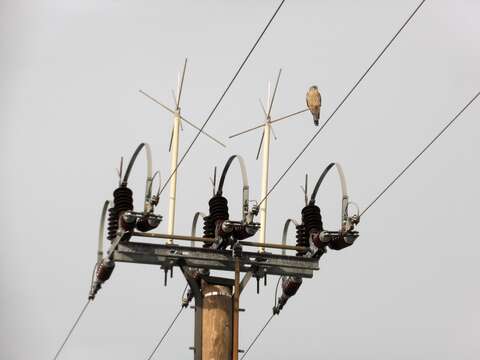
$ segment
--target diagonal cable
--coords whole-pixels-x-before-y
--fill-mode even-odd
[[[53,359],[56,360],[60,354],[64,347],[66,343],[70,337],[87,308],[90,303],[90,301],[89,299],[83,307],[79,315],[76,319],[72,327],[67,334],[66,338],[65,338],[60,347],[55,355]]]
[[[265,196],[259,203],[258,206],[264,201],[277,186],[280,182],[303,154],[333,117],[346,101],[374,66],[402,31],[410,21],[425,2],[427,0],[422,0],[419,4],[391,39],[359,79],[345,96],[339,104],[327,119],[308,142],[305,146],[295,158],[270,189]]]
[[[207,117],[207,118],[194,138],[183,155],[173,171],[167,179],[164,184],[160,192],[161,194],[171,179],[178,169],[203,130],[212,117],[234,82],[243,68],[265,33],[273,21],[279,11],[286,0],[282,0],[272,16],[250,50],[230,81],[220,97]]]
[[[361,212],[360,217],[378,200],[382,197],[385,192],[410,168],[427,150],[446,130],[450,127],[471,104],[475,101],[480,94],[478,91],[475,96],[459,111],[447,125],[443,127],[441,131],[430,141],[409,164],[384,188],[365,209]]]
[[[265,329],[269,324],[275,315],[276,314],[272,314],[269,318],[265,324],[258,333],[252,341],[248,347],[245,351],[240,359],[240,360],[244,359],[250,350],[256,342],[261,335]]]
[[[160,339],[151,353],[147,359],[147,360],[151,360],[153,357],[155,353],[163,341],[166,337],[166,336],[173,326],[176,321],[180,315],[184,307],[181,307],[180,309]]]
[[[188,284],[187,284],[184,289],[182,293],[182,306],[179,311],[174,318],[160,339],[147,359],[148,360],[152,359],[152,358],[165,338],[168,333],[171,329],[178,318],[182,311],[186,306],[183,305],[183,300],[185,293],[188,288]]]

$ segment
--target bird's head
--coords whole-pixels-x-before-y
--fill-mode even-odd
[[[314,85],[310,87],[309,90],[318,90],[318,87],[315,85]]]

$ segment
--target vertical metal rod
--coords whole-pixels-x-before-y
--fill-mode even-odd
[[[176,108],[174,114],[174,123],[171,142],[171,174],[169,202],[168,223],[168,228],[167,233],[170,235],[174,234],[175,226],[176,198],[177,173],[178,159],[179,137],[179,130],[181,126],[180,101],[182,92],[187,63],[187,59],[185,59],[184,65],[181,73],[178,74],[177,87]],[[172,244],[173,240],[170,239],[167,243]]]
[[[240,263],[238,255],[235,259],[235,278],[234,287],[233,310],[233,339],[232,360],[238,360],[239,348],[239,307],[240,285]]]
[[[266,241],[267,210],[267,202],[265,197],[268,191],[268,184],[269,162],[270,141],[271,129],[270,119],[267,112],[267,116],[264,127],[263,150],[262,168],[261,191],[261,198],[265,200],[261,203],[260,208],[260,221],[261,225],[260,232],[260,243],[264,244]],[[270,112],[271,104],[271,85],[269,81],[268,85],[268,89],[267,108]],[[261,247],[258,251],[262,253],[265,252],[265,248]]]
[[[268,191],[269,163],[269,157],[271,137],[271,126],[269,122],[266,122],[264,132],[263,156],[262,167],[261,198],[265,198]],[[260,221],[261,225],[260,232],[260,243],[265,245],[266,239],[267,213],[267,200],[265,199],[262,203],[260,207]],[[259,252],[264,252],[266,248],[261,247]]]
[[[177,175],[177,171],[173,171],[177,168],[179,148],[179,139],[180,115],[180,111],[181,110],[177,109],[174,115],[174,121],[172,141],[171,152],[171,169],[172,177],[170,183],[169,207],[168,216],[168,229],[167,231],[168,235],[172,235],[174,233],[175,225],[176,195]],[[171,238],[168,242],[170,244],[174,243]]]

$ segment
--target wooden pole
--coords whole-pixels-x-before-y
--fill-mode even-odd
[[[202,360],[231,360],[232,348],[232,288],[228,286],[212,284],[202,281],[203,306],[202,307]]]

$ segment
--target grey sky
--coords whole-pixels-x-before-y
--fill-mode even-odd
[[[189,59],[182,106],[183,114],[200,126],[279,1],[20,1],[0,0],[0,134],[2,251],[0,265],[0,349],[2,359],[50,359],[85,301],[95,257],[98,220],[103,201],[110,197],[116,183],[115,168],[122,154],[128,158],[142,140],[151,143],[155,165],[166,177],[170,166],[168,150],[171,116],[137,92],[141,88],[171,105],[171,91],[184,58]],[[321,261],[321,269],[273,321],[249,356],[250,360],[270,358],[381,359],[478,359],[480,355],[480,329],[479,246],[477,233],[480,172],[478,168],[480,103],[474,103],[445,135],[362,219],[358,243],[342,252],[330,251]],[[306,171],[315,180],[331,160],[343,164],[352,198],[362,209],[479,89],[480,79],[480,2],[474,0],[440,1],[429,0],[269,199],[268,241],[279,242],[284,221],[289,217],[299,218],[303,200],[300,188]],[[267,81],[273,81],[279,68],[283,68],[274,117],[302,109],[307,88],[317,83],[323,95],[322,117],[326,118],[415,7],[419,1],[287,1],[206,130],[221,139],[263,121],[257,98],[265,98]],[[84,317],[63,353],[61,359],[144,359],[176,312],[185,282],[178,273],[165,289],[162,274],[157,267],[120,264]],[[261,131],[230,140],[224,150],[202,136],[180,170],[176,232],[188,234],[194,211],[206,211],[211,189],[208,179],[215,164],[222,167],[230,154],[240,153],[246,158],[253,198],[259,199],[261,162],[254,160]],[[310,116],[303,115],[274,127],[279,139],[272,144],[271,183],[276,180],[315,130]],[[252,283],[242,298],[240,348],[244,348],[270,314],[273,302],[274,278],[257,296]],[[155,358],[190,359],[193,340],[193,311],[184,312]],[[337,178],[329,176],[318,196],[327,227],[335,229],[339,222],[340,192]],[[239,217],[241,188],[238,168],[233,168],[225,186],[232,214]],[[141,160],[131,176],[137,204],[141,202],[145,169]],[[181,153],[196,134],[186,126],[182,135]],[[159,212],[167,216],[167,196],[160,200]]]

